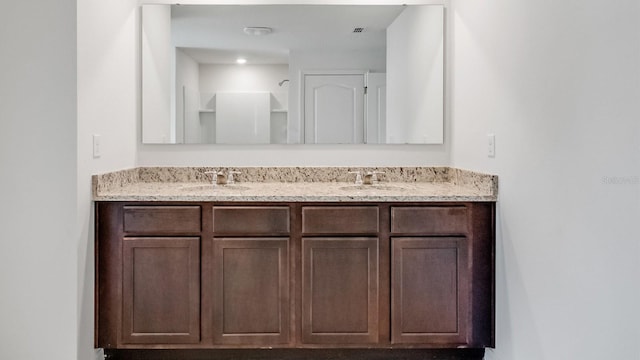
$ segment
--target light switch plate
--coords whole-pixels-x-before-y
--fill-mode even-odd
[[[488,145],[487,151],[487,155],[492,158],[495,157],[495,135],[493,134],[487,134],[487,147]]]
[[[97,158],[101,157],[102,152],[101,139],[101,135],[95,134],[93,136],[93,158]]]

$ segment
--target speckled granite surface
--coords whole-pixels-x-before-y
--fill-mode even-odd
[[[201,167],[142,167],[93,176],[93,199],[97,201],[263,201],[267,202],[284,201],[298,202],[303,201],[335,202],[348,201],[497,201],[497,176],[478,173],[447,167],[230,167],[221,168]],[[215,186],[211,184],[211,176],[204,172],[213,171],[240,171],[235,177],[237,182],[233,185]],[[379,176],[380,182],[374,185],[354,185],[355,175],[348,173],[354,171],[366,172],[375,171],[385,173]]]

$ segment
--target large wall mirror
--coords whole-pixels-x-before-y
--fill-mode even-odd
[[[152,5],[142,5],[142,141],[146,144],[167,143],[258,144],[442,144],[444,115],[444,10],[442,5]]]

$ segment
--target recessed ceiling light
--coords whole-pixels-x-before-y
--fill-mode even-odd
[[[247,35],[258,36],[270,34],[272,32],[272,28],[266,27],[246,27],[245,26],[244,31]]]
[[[237,58],[236,63],[239,64],[246,64],[247,60],[244,58]]]

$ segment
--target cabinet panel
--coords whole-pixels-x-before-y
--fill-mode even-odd
[[[290,216],[289,207],[285,206],[279,207],[262,207],[240,206],[213,207],[213,224],[215,233],[229,235],[239,235],[243,236],[252,235],[288,235],[290,231]]]
[[[470,287],[468,276],[468,255],[466,238],[440,238],[425,237],[421,238],[392,238],[392,343],[423,343],[436,344],[440,343],[463,344],[467,342],[468,302]]]
[[[200,271],[199,238],[124,238],[123,243],[123,297],[122,320],[122,342],[128,344],[169,344],[198,343],[200,339]]]
[[[289,240],[285,238],[244,238],[240,239],[214,239],[214,265],[215,269],[214,282],[214,342],[224,344],[249,344],[264,345],[289,343],[289,283],[288,256]]]
[[[391,207],[391,233],[397,233],[435,235],[443,234],[450,235],[457,235],[466,234],[468,230],[467,208],[464,206],[423,206],[419,207]]]
[[[307,234],[373,234],[378,232],[379,228],[379,214],[377,206],[321,206],[317,207],[305,206],[302,210],[302,233]]]
[[[338,344],[371,343],[378,342],[378,238],[303,238],[302,243],[302,343],[327,343]]]
[[[157,235],[163,233],[175,234],[184,233],[196,233],[201,231],[201,214],[199,206],[124,206],[123,217],[123,225],[124,231],[129,233],[152,234]]]

